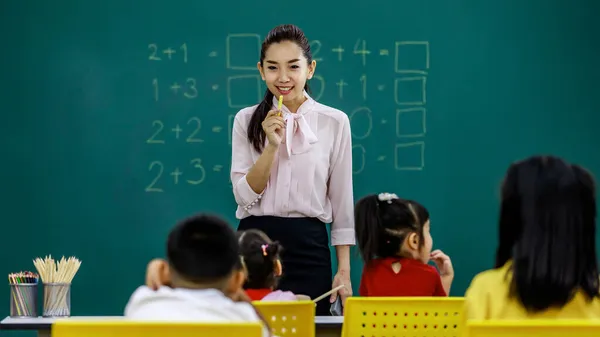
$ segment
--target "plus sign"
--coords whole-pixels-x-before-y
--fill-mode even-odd
[[[168,55],[168,59],[171,60],[172,58],[172,54],[176,53],[176,51],[169,47],[170,48],[168,48],[164,50],[163,49],[163,53]]]
[[[172,132],[175,132],[176,137],[174,138],[179,139],[179,133],[183,131],[178,124],[177,124],[175,128],[171,129]]]
[[[179,84],[178,83],[174,83],[170,88],[174,93],[175,94],[177,94],[178,90],[181,88]]]
[[[345,80],[341,79],[340,81],[336,83],[336,87],[337,85],[339,88],[339,97],[342,98],[343,98],[343,87],[349,84],[343,81]]]
[[[332,51],[336,53],[338,53],[338,60],[341,61],[342,61],[342,54],[344,51],[344,50],[340,44],[337,48],[333,48]]]
[[[178,168],[174,168],[176,169],[169,174],[174,177],[174,184],[178,184],[180,174],[181,176],[182,174],[182,173]]]

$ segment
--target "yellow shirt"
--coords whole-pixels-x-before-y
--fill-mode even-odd
[[[518,299],[509,297],[509,293],[511,278],[506,276],[512,263],[508,262],[501,268],[485,271],[475,276],[465,294],[465,300],[464,319],[530,319],[539,318],[546,319],[550,318],[567,319],[600,319],[600,298],[595,298],[589,302],[582,292],[578,292],[571,301],[561,308],[551,308],[545,311],[536,313],[529,313],[523,308]]]

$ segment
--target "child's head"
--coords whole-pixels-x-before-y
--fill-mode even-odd
[[[365,263],[373,259],[396,256],[409,257],[427,263],[432,249],[432,239],[430,233],[429,213],[424,207],[415,201],[400,199],[394,194],[384,193],[366,196],[359,200],[355,207],[355,226],[358,246]]]
[[[539,311],[554,306],[562,306],[570,300],[576,290],[581,290],[590,298],[599,295],[599,278],[597,265],[595,224],[596,216],[595,183],[593,177],[584,169],[558,158],[549,156],[536,156],[513,164],[509,168],[503,183],[499,225],[499,243],[496,259],[496,267],[501,267],[511,259],[513,273],[511,295],[518,298],[525,308],[531,311]]]
[[[281,246],[276,242],[272,242],[266,234],[258,230],[252,229],[238,232],[238,241],[241,255],[248,274],[244,287],[246,289],[272,289],[276,287],[278,278],[282,273],[282,268],[280,260]]]
[[[235,293],[241,286],[244,280],[239,253],[239,249],[235,232],[226,222],[215,216],[201,214],[184,220],[179,223],[171,230],[167,242],[167,259],[169,267],[169,278],[172,286],[176,288],[216,288],[226,293]]]

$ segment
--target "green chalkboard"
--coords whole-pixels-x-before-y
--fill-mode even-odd
[[[600,87],[599,3],[591,0],[555,1],[530,0],[370,1],[261,3],[236,0],[215,2],[186,0],[133,2],[124,0],[47,2],[6,0],[0,10],[3,47],[1,67],[2,153],[2,269],[5,273],[33,268],[32,258],[47,255],[77,255],[83,263],[73,285],[73,315],[121,314],[130,293],[142,282],[146,263],[153,257],[163,255],[166,235],[176,220],[199,211],[217,212],[236,225],[229,175],[232,116],[242,107],[258,103],[265,88],[256,70],[261,40],[271,28],[280,23],[295,23],[305,30],[318,63],[312,97],[346,112],[352,121],[355,198],[374,192],[388,191],[423,202],[431,210],[434,245],[452,256],[457,274],[452,295],[462,295],[474,273],[493,265],[499,184],[509,162],[534,153],[556,153],[600,173],[598,95]],[[8,286],[0,294],[1,316],[8,314]],[[356,292],[362,265],[355,256],[352,275]]]

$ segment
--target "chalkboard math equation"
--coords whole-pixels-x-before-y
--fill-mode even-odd
[[[425,140],[427,133],[427,81],[430,70],[430,45],[428,41],[396,41],[388,48],[371,48],[366,39],[358,38],[353,45],[332,44],[328,46],[320,40],[310,41],[313,58],[320,64],[342,64],[352,58],[357,58],[353,64],[359,64],[354,71],[339,72],[339,77],[327,79],[317,71],[311,80],[312,96],[316,101],[321,100],[327,91],[327,99],[360,102],[356,107],[338,107],[347,113],[351,123],[353,146],[353,174],[362,174],[369,162],[388,163],[397,172],[419,172],[425,169]],[[212,81],[199,75],[164,78],[154,75],[149,78],[149,94],[155,102],[178,97],[185,100],[195,100],[224,89],[225,100],[222,105],[235,111],[261,102],[264,91],[264,86],[255,63],[259,59],[262,40],[259,34],[245,33],[240,34],[230,34],[225,38],[224,55],[217,50],[200,53],[194,52],[193,46],[185,42],[160,45],[152,41],[147,44],[147,62],[192,63],[199,58],[212,58],[225,57],[224,67],[228,74],[220,81]],[[209,119],[209,124],[205,127],[201,118],[196,116],[179,119],[175,116],[167,118],[154,118],[148,121],[149,128],[145,143],[159,148],[174,143],[211,147],[209,140],[226,131],[230,147],[234,113],[228,113],[226,127]],[[212,174],[228,174],[228,162],[205,167],[199,157],[178,163],[167,163],[160,160],[151,161],[147,167],[149,182],[145,188],[145,192],[163,192],[170,186],[185,184],[192,186],[201,185]],[[379,134],[379,128],[390,128],[397,139],[392,154],[380,153],[382,146],[373,147],[369,140],[372,134]],[[377,76],[368,73],[368,65],[375,66],[383,60],[393,65],[393,69]],[[372,102],[381,102],[382,95],[387,95],[395,107],[395,112],[385,111]],[[215,154],[222,149],[214,147]]]

